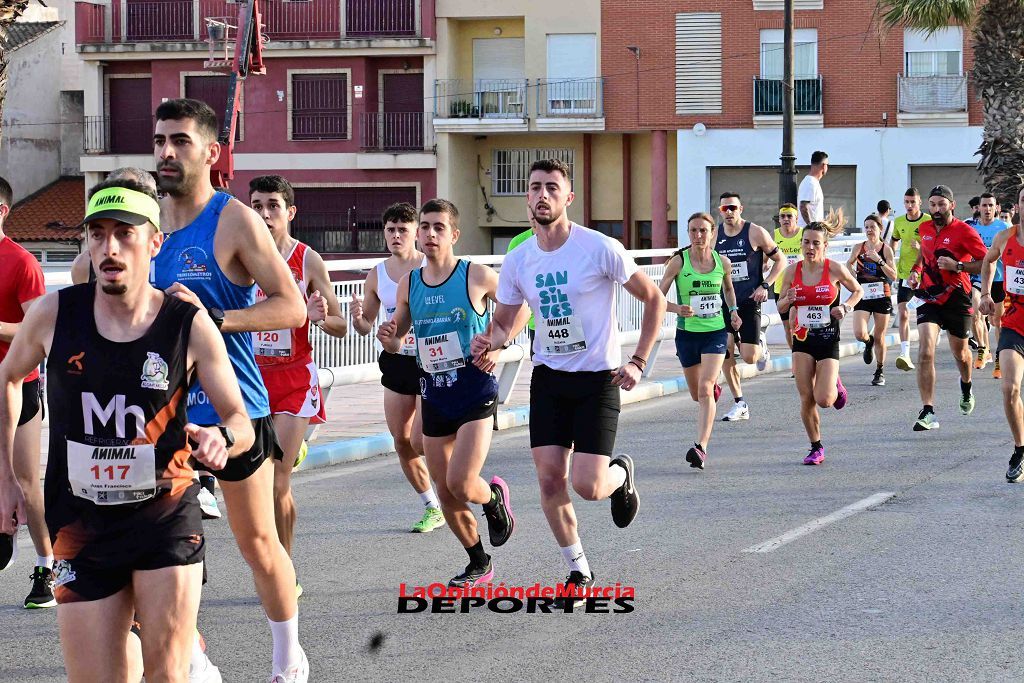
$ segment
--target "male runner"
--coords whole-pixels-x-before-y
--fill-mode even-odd
[[[620,388],[631,391],[638,383],[661,326],[667,303],[658,286],[639,268],[618,241],[570,221],[566,211],[574,198],[567,164],[555,159],[535,161],[530,170],[527,201],[535,222],[536,235],[507,255],[501,270],[497,305],[491,326],[472,341],[474,354],[501,348],[516,332],[517,313],[526,301],[537,322],[530,396],[530,442],[539,482],[542,508],[570,571],[565,584],[571,591],[592,586],[594,579],[577,530],[577,519],[568,488],[570,473],[574,490],[587,501],[611,498],[612,519],[619,528],[627,527],[638,513],[639,502],[632,459],[626,454],[612,458],[620,408]],[[640,338],[631,359],[622,365],[615,310],[616,285],[620,285],[644,305]],[[559,607],[579,602],[574,598],[558,602]]]
[[[981,370],[994,355],[988,350],[998,345],[1003,305],[993,307],[992,313],[987,316],[980,312],[980,306],[976,307],[974,318],[974,331],[979,347],[974,367]],[[978,219],[971,224],[978,233],[986,247],[991,247],[997,234],[1010,226],[996,217],[998,207],[993,193],[985,192],[980,197]],[[1002,262],[997,259],[995,263],[994,278],[990,291],[993,301],[1001,305],[1005,298],[1003,270]],[[993,377],[997,379],[1002,375],[998,355],[995,353]],[[971,294],[979,291],[981,280],[980,276],[972,276],[971,280],[975,287]],[[993,329],[994,343],[990,344],[989,323]]]
[[[1009,303],[1002,317],[1002,329],[998,338],[997,359],[1003,369],[1002,386],[1004,410],[1014,443],[1014,448],[1005,477],[1010,483],[1018,483],[1024,480],[1024,406],[1021,401],[1020,387],[1024,376],[1024,246],[1019,224],[1000,231],[995,237],[983,261],[981,289],[981,312],[990,316],[1005,305],[995,301],[992,291],[995,270],[1000,259],[1005,270],[1005,297]],[[1024,210],[1024,188],[1018,193],[1018,205]]]
[[[759,371],[765,370],[770,357],[765,335],[767,317],[761,315],[761,305],[786,266],[786,260],[769,233],[764,228],[743,219],[741,198],[736,192],[725,192],[720,197],[720,214],[723,220],[719,225],[715,251],[731,261],[731,275],[742,325],[739,330],[732,328],[731,317],[725,317],[728,311],[722,310],[729,330],[733,331],[728,342],[723,371],[735,403],[722,420],[732,421],[749,419],[749,407],[743,398],[740,376],[736,366],[737,346],[745,362],[754,363]],[[764,276],[765,256],[773,261],[768,275]]]
[[[971,355],[967,344],[972,316],[969,274],[980,272],[986,250],[977,232],[965,223],[954,217],[955,202],[950,188],[941,184],[930,191],[929,200],[931,219],[920,224],[920,253],[908,279],[908,284],[924,302],[917,310],[917,324],[919,335],[919,363],[917,379],[923,407],[914,427],[915,432],[940,427],[934,412],[935,350],[940,330],[947,330],[950,348],[960,374],[961,399],[959,405],[962,416],[971,414],[976,406],[971,386]]]
[[[217,470],[250,447],[255,438],[222,341],[209,317],[191,305],[150,287],[147,278],[151,259],[161,247],[160,212],[156,197],[139,184],[116,179],[95,187],[86,214],[89,250],[99,282],[71,287],[42,298],[29,312],[0,370],[0,533],[10,533],[25,518],[24,499],[11,469],[15,419],[21,407],[21,378],[46,357],[50,432],[45,488],[46,519],[54,546],[58,619],[69,681],[130,681],[126,644],[133,618],[143,626],[142,656],[148,681],[187,681],[199,600],[205,544],[190,457]],[[224,420],[206,428],[186,422],[188,383],[197,376]]]
[[[53,552],[44,518],[43,499],[39,478],[41,427],[42,420],[40,379],[38,368],[31,368],[22,384],[21,408],[14,437],[13,454],[14,472],[25,495],[29,532],[38,557],[31,575],[32,587],[24,602],[26,609],[55,607],[56,603],[53,594]],[[4,358],[32,302],[45,293],[45,283],[41,267],[33,256],[5,235],[3,225],[13,206],[13,191],[7,180],[0,177],[0,273],[4,274],[0,280],[0,361]],[[0,535],[0,547],[9,544],[12,560],[16,539]],[[0,557],[0,570],[9,564]],[[5,550],[0,548],[0,556],[6,556]]]
[[[316,251],[290,235],[290,225],[297,212],[294,191],[286,179],[278,175],[255,177],[249,184],[250,206],[265,222],[279,253],[286,262],[293,278],[306,302],[306,321],[298,328],[253,332],[253,342],[257,364],[268,392],[274,427],[284,454],[283,460],[274,460],[274,490],[275,518],[279,540],[291,557],[297,511],[290,484],[291,477],[308,425],[326,423],[326,414],[309,337],[310,322],[332,337],[344,337],[348,330],[347,320],[343,317],[324,261]],[[257,289],[256,302],[266,300],[262,290]]]
[[[798,189],[799,227],[806,227],[809,223],[822,221],[825,216],[824,205],[824,198],[820,183],[829,170],[829,157],[825,151],[814,151],[811,157],[811,163],[808,173],[801,182]]]
[[[417,363],[415,334],[410,331],[397,353],[382,350],[378,359],[384,393],[384,411],[389,431],[393,437],[401,468],[407,480],[419,496],[424,508],[423,517],[412,526],[413,533],[427,533],[445,524],[437,495],[434,490],[423,454],[423,440],[420,404],[420,371]],[[392,318],[396,307],[398,282],[411,271],[424,265],[424,254],[416,249],[416,235],[418,223],[418,210],[409,203],[396,203],[387,208],[382,217],[386,244],[391,256],[368,272],[363,289],[363,299],[353,295],[350,307],[354,329],[361,335],[368,335],[379,316],[382,323]]]
[[[308,680],[308,661],[299,643],[295,574],[290,558],[278,538],[274,517],[272,459],[282,458],[270,415],[269,400],[254,358],[251,332],[295,328],[305,321],[305,306],[285,261],[281,258],[264,223],[251,208],[212,187],[209,170],[220,154],[215,113],[205,104],[193,99],[166,100],[157,108],[154,147],[159,187],[167,194],[161,205],[162,227],[167,234],[161,250],[152,263],[152,283],[159,288],[206,309],[222,333],[256,436],[254,446],[216,474],[220,481],[231,528],[243,556],[252,570],[256,589],[269,620],[273,638],[272,676],[287,683]],[[202,425],[215,424],[220,420],[199,383],[189,391],[189,420]],[[256,285],[268,298],[255,304]]]
[[[397,353],[411,325],[415,332],[418,362],[424,374],[420,380],[422,425],[427,465],[435,484],[446,521],[470,557],[466,569],[449,581],[449,586],[470,587],[490,582],[495,577],[491,557],[484,551],[470,503],[481,504],[488,523],[490,544],[496,548],[506,543],[515,526],[507,483],[495,475],[488,484],[480,475],[489,448],[497,402],[497,383],[492,373],[500,351],[471,354],[469,345],[474,335],[483,331],[489,318],[488,301],[494,301],[499,276],[490,268],[457,258],[453,250],[459,236],[457,207],[445,199],[432,199],[421,207],[418,241],[426,256],[426,264],[406,274],[398,283],[395,316],[379,326],[377,336],[386,350]],[[526,310],[517,317],[519,329],[525,322]]]
[[[802,259],[802,231],[798,226],[798,211],[795,205],[791,203],[786,203],[779,208],[779,227],[774,230],[774,241],[784,256],[786,265],[792,265]],[[792,349],[792,337],[790,321],[790,307],[784,312],[779,312],[784,327],[787,345]],[[782,277],[778,277],[774,284],[774,298],[777,303],[781,297]]]
[[[894,252],[899,246],[899,257],[897,265],[897,276],[899,280],[897,295],[899,334],[901,342],[900,352],[894,363],[900,370],[909,371],[915,368],[910,356],[910,325],[907,304],[914,296],[913,289],[906,284],[913,267],[917,261],[920,248],[920,239],[919,230],[921,223],[931,218],[928,214],[921,211],[922,204],[920,194],[917,188],[911,187],[905,191],[904,199],[905,215],[896,218],[890,244]]]

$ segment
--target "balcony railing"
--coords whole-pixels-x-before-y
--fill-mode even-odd
[[[541,79],[537,83],[537,112],[540,117],[597,118],[603,117],[603,78],[593,78],[589,79],[571,79],[550,81]]]
[[[293,237],[309,245],[320,253],[381,253],[387,251],[383,230],[378,227],[361,227],[356,220],[357,211],[351,210],[346,212],[322,212],[300,211],[292,225],[290,231]]]
[[[968,107],[967,92],[967,76],[915,76],[909,77],[901,75],[898,78],[898,97],[899,113],[947,113],[966,112]]]
[[[784,82],[780,79],[770,79],[755,77],[753,91],[755,116],[768,115],[782,115],[783,111]],[[796,78],[794,84],[794,115],[822,115],[822,76],[808,78]]]
[[[264,0],[261,4],[263,27],[262,33],[272,40],[337,40],[345,38],[414,37],[421,35],[419,13],[421,0],[314,0]],[[239,5],[225,0],[112,0],[110,5],[81,1],[76,2],[76,41],[81,44],[108,42],[106,23],[110,24],[110,41],[117,43],[203,41],[207,39],[206,18],[237,17]]]
[[[152,154],[153,122],[151,117],[136,119],[114,119],[102,116],[86,116],[84,120],[84,150],[86,154]]]
[[[481,80],[448,79],[435,81],[435,118],[525,118],[527,114],[527,87],[528,83],[525,79],[519,80]]]
[[[291,115],[292,128],[291,139],[296,140],[349,140],[349,111],[343,111],[293,110]]]
[[[425,138],[425,114],[421,112],[360,112],[360,150],[370,152],[387,152],[420,151],[432,149],[433,143],[427,130]]]

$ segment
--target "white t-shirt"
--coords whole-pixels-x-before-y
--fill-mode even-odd
[[[818,179],[808,174],[802,181],[799,187],[798,194],[798,208],[804,202],[809,202],[808,212],[813,222],[824,220],[824,197]],[[807,223],[804,219],[803,212],[799,211],[798,222],[799,227],[806,227]]]
[[[500,271],[497,298],[503,304],[517,306],[527,301],[536,319],[536,332],[533,362],[560,371],[598,371],[614,369],[622,365],[615,305],[616,284],[625,284],[639,269],[620,242],[583,226],[572,224],[568,240],[554,252],[541,251],[535,235],[506,256]]]

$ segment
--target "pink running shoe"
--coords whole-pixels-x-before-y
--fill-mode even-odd
[[[838,394],[833,406],[837,410],[841,410],[848,403],[848,392],[838,376],[837,379],[837,388]]]
[[[722,393],[722,388],[720,384],[716,383],[715,382],[713,392],[714,402],[717,403]]]
[[[816,448],[812,448],[808,455],[804,458],[803,463],[805,465],[819,465],[823,463],[825,459],[824,446]]]

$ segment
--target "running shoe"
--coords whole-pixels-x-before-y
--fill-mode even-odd
[[[819,465],[823,463],[825,459],[825,451],[823,446],[816,448],[812,448],[804,459],[803,462],[804,465]]]
[[[198,497],[203,520],[214,519],[219,519],[223,516],[219,509],[216,497],[204,487],[201,486]]]
[[[496,498],[496,504],[490,512],[485,506],[484,512],[488,525],[490,542],[492,547],[499,547],[506,543],[512,534],[515,526],[515,521],[510,504],[510,493],[506,482],[499,477],[495,476],[491,478],[490,487]]]
[[[923,409],[913,427],[914,431],[922,431],[936,429],[940,427],[940,425],[934,413]]]
[[[308,683],[309,677],[309,662],[303,650],[300,663],[284,672],[275,674],[271,676],[269,683]]]
[[[998,357],[994,359],[993,379],[1001,379],[1002,376]]]
[[[992,357],[990,351],[984,347],[978,349],[977,357],[974,365],[975,369],[982,369],[991,361]]]
[[[881,367],[877,367],[873,379],[871,383],[874,386],[885,386],[886,382],[883,369]]]
[[[449,580],[448,585],[450,587],[468,588],[478,586],[492,581],[494,577],[493,564],[489,559],[485,567],[476,567],[471,564],[467,566],[463,572]]]
[[[901,355],[896,358],[895,363],[897,368],[903,371],[910,371],[915,369],[915,366],[911,359],[908,355]]]
[[[563,589],[566,597],[556,597],[552,605],[553,609],[568,611],[576,607],[584,605],[586,601],[584,592],[594,584],[594,578],[576,570],[572,570],[567,577]]]
[[[46,567],[36,566],[31,576],[32,584],[32,588],[24,603],[25,609],[35,609],[56,607],[57,603],[54,597],[53,590],[54,579],[52,570]]]
[[[745,401],[741,401],[736,403],[722,419],[722,421],[731,421],[748,420],[750,416],[749,413],[749,408]]]
[[[412,526],[411,532],[416,533],[428,533],[436,529],[445,525],[445,519],[441,510],[434,507],[427,507],[422,518]]]
[[[293,470],[298,468],[301,464],[306,458],[308,454],[308,443],[304,439],[300,446],[295,463],[293,465]]]
[[[837,375],[837,397],[833,405],[836,410],[840,410],[845,407],[848,401],[848,393],[840,378]]]
[[[300,583],[299,583],[297,579],[296,584],[296,598],[297,600],[303,596],[304,590]]]
[[[975,350],[979,350],[979,345],[977,339],[972,335],[968,339],[968,343],[971,349]]]
[[[874,338],[870,337],[866,342],[862,342],[866,345],[863,351],[863,359],[865,364],[871,364],[873,360],[873,348]]]
[[[218,668],[212,663],[204,652],[201,660],[198,665],[190,665],[189,675],[188,679],[189,683],[222,683],[223,680]]]
[[[635,472],[634,463],[630,456],[622,454],[617,456],[611,461],[609,466],[620,466],[626,471],[625,482],[611,494],[611,512],[614,523],[620,528],[625,528],[634,520],[639,508],[639,496],[634,483]]]
[[[713,390],[714,403],[717,403],[723,391],[721,385],[717,383],[715,383]]]
[[[976,402],[972,391],[966,398],[962,396],[959,405],[961,414],[966,416],[971,414],[975,407]]]
[[[688,450],[685,457],[691,468],[704,469],[704,465],[707,455],[703,448],[699,447],[696,445]]]
[[[1024,456],[1014,453],[1009,460],[1009,466],[1005,476],[1008,482],[1013,483],[1019,483],[1024,477],[1024,467],[1022,467],[1022,461],[1024,461]]]
[[[0,533],[0,570],[8,568],[13,562],[17,555],[16,536]]]
[[[771,359],[771,353],[767,343],[766,337],[762,334],[759,339],[760,350],[760,354],[756,364],[757,370],[763,372],[767,367]]]

